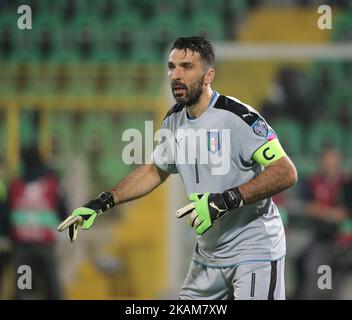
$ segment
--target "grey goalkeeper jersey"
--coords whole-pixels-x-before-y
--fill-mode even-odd
[[[155,165],[170,173],[179,173],[182,179],[188,194],[196,192],[201,193],[207,192],[218,193],[247,182],[261,173],[265,169],[251,158],[256,150],[272,139],[277,139],[276,134],[259,113],[249,106],[232,97],[224,96],[214,92],[211,102],[207,110],[196,119],[189,119],[185,107],[179,104],[174,105],[167,114],[163,122],[159,142],[153,152],[152,159]],[[197,245],[192,258],[197,262],[208,266],[221,267],[232,266],[245,261],[256,260],[275,260],[285,255],[285,233],[279,212],[271,197],[232,211],[221,218],[201,236],[197,236]]]

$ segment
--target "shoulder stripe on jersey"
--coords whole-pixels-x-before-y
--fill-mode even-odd
[[[250,126],[251,126],[255,123],[254,122],[258,120],[259,116],[260,115],[250,110],[244,105],[234,100],[230,99],[226,96],[220,95],[215,105],[214,104],[214,108],[226,110],[238,116]]]
[[[163,120],[163,121],[172,114],[175,113],[182,111],[184,107],[182,104],[177,104],[179,103],[175,104],[172,108],[171,107],[165,116]]]

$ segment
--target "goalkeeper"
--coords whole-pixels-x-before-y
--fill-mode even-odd
[[[112,190],[105,192],[73,212],[59,227],[59,231],[67,229],[72,242],[77,238],[78,228],[90,229],[98,215],[115,205],[141,197],[155,189],[172,173],[180,173],[191,202],[176,212],[178,219],[184,216],[197,235],[197,243],[186,279],[179,295],[179,299],[285,299],[284,270],[284,260],[286,249],[284,228],[277,208],[270,197],[297,183],[297,175],[295,167],[282,148],[275,133],[258,112],[249,106],[232,97],[222,95],[211,89],[211,83],[215,75],[215,59],[213,47],[208,41],[200,37],[177,38],[171,49],[168,64],[168,75],[173,95],[177,103],[169,110],[161,126],[173,133],[160,141],[153,153],[153,163],[142,165],[116,185]],[[210,161],[201,161],[205,149],[209,158],[228,160],[227,164],[221,172],[214,171],[216,165]],[[200,139],[191,145],[187,136],[182,136],[179,129],[191,129],[200,134]],[[195,157],[189,161],[187,150],[194,152]],[[169,147],[175,152],[165,152],[165,146]]]

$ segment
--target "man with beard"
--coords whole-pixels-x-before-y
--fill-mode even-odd
[[[210,87],[215,74],[215,57],[212,45],[202,37],[177,38],[171,49],[168,64],[168,75],[173,95],[177,103],[170,109],[163,120],[162,127],[166,133],[162,136],[152,155],[153,164],[143,164],[116,185],[111,191],[103,193],[72,213],[59,227],[60,231],[67,229],[72,242],[76,239],[78,226],[89,230],[98,215],[115,205],[144,196],[162,183],[172,173],[180,173],[191,202],[176,212],[178,219],[187,215],[189,225],[194,228],[197,235],[197,242],[188,274],[179,295],[180,299],[285,299],[284,276],[285,238],[283,226],[278,210],[270,197],[295,184],[297,177],[296,169],[280,145],[275,133],[257,111],[236,99],[219,94]]]

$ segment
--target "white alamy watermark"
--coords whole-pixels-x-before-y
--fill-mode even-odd
[[[32,288],[32,271],[30,266],[26,265],[22,265],[18,267],[17,273],[19,276],[17,282],[17,287],[21,290],[31,290]]]
[[[317,283],[318,288],[321,290],[328,290],[332,289],[332,271],[330,266],[326,265],[321,265],[320,267],[319,265],[317,272],[322,275],[320,276],[319,277]]]
[[[17,24],[19,29],[24,30],[28,29],[32,29],[32,11],[30,6],[28,5],[22,5],[18,7],[17,13],[22,15],[18,18]]]
[[[317,24],[318,28],[322,30],[326,29],[331,30],[332,28],[332,10],[330,6],[326,5],[321,5],[320,7],[319,5],[317,12],[320,16],[317,21]]]
[[[211,165],[211,170],[213,175],[227,175],[230,169],[231,158],[230,129],[224,129],[220,130],[216,129],[204,129],[180,128],[175,130],[175,132],[168,129],[162,128],[157,130],[154,135],[153,125],[153,121],[145,121],[145,125],[144,140],[142,132],[137,129],[133,128],[128,129],[123,132],[122,139],[125,142],[130,142],[124,148],[122,152],[122,159],[126,165],[147,163],[150,164],[156,161],[159,165],[200,165],[204,164]],[[154,142],[158,143],[154,150]]]

